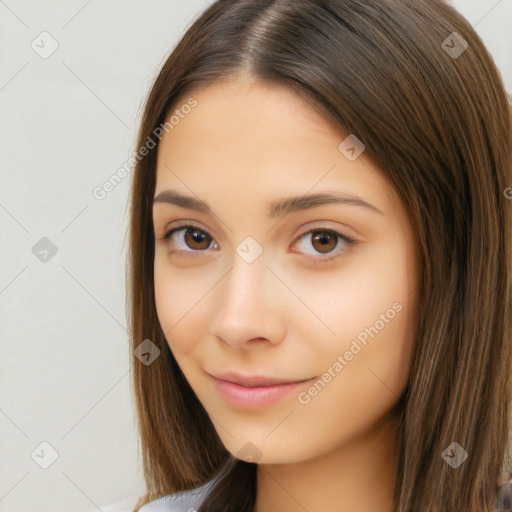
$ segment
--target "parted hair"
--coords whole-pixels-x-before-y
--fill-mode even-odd
[[[346,134],[355,134],[365,145],[365,152],[397,192],[413,226],[420,258],[419,315],[408,382],[400,399],[399,471],[395,491],[395,512],[486,512],[494,508],[500,480],[511,477],[512,349],[512,111],[499,70],[482,41],[465,17],[441,0],[217,0],[193,21],[169,55],[152,83],[143,108],[137,142],[141,148],[183,98],[216,81],[247,77],[290,89]],[[154,297],[152,200],[155,191],[157,147],[135,163],[131,184],[127,276],[127,305],[131,352],[147,338],[161,350],[160,357],[146,367],[134,354],[131,359],[132,387],[147,492],[133,511],[157,497],[198,487],[217,478],[198,512],[253,512],[256,498],[256,464],[235,458],[222,444],[209,417],[180,370],[167,343],[157,317]],[[469,457],[455,470],[440,455],[455,441],[467,451]]]

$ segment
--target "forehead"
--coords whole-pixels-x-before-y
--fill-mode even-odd
[[[164,133],[158,147],[157,168],[157,192],[175,186],[184,191],[185,181],[194,185],[196,191],[203,186],[228,186],[232,190],[244,190],[248,195],[261,194],[266,198],[271,198],[273,188],[282,195],[293,185],[295,193],[306,193],[317,185],[321,188],[343,188],[344,192],[362,195],[382,204],[390,190],[381,173],[364,154],[351,162],[339,151],[339,145],[347,136],[294,93],[286,88],[261,82],[225,81],[211,84],[188,95],[182,95],[174,104],[168,116],[175,115],[172,129]],[[190,102],[191,97],[197,104],[191,109],[182,107]]]
[[[227,147],[217,148],[233,151],[242,141],[246,147],[249,138],[253,138],[254,144],[259,143],[269,148],[282,144],[285,151],[288,142],[306,140],[313,144],[324,144],[332,146],[343,135],[338,132],[308,104],[287,88],[267,83],[238,80],[215,82],[188,95],[183,95],[177,100],[169,113],[168,118],[186,104],[192,96],[198,103],[187,115],[180,115],[179,123],[175,124],[170,133],[163,136],[170,144],[184,142],[176,138],[187,139],[192,130],[197,139],[201,138],[203,143],[208,143],[207,139],[214,143],[221,142]],[[165,137],[171,133],[175,137]],[[174,115],[174,123],[178,120]]]
[[[279,84],[247,79],[235,79],[215,82],[197,90],[192,94],[203,107],[203,111],[207,110],[210,114],[214,113],[222,117],[226,117],[227,113],[236,113],[242,117],[230,119],[234,125],[239,125],[247,120],[247,116],[261,118],[295,127],[299,130],[303,128],[312,128],[324,131],[330,131],[334,126],[328,126],[327,122],[315,109],[312,104],[308,103],[289,88]],[[178,102],[183,102],[187,97],[185,93]]]

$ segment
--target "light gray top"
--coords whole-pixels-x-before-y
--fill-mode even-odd
[[[208,490],[212,484],[212,482],[208,482],[202,486],[192,490],[167,495],[152,501],[146,504],[140,508],[139,512],[196,512],[202,502],[205,498]]]

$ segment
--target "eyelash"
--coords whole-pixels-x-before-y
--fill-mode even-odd
[[[343,240],[349,246],[357,243],[357,240],[352,237],[343,234],[329,228],[318,227],[304,233],[297,238],[294,243],[308,235],[315,232],[324,232],[334,234],[339,239]],[[208,235],[213,241],[213,237],[206,231],[199,227],[192,224],[184,224],[182,225],[178,225],[167,231],[163,237],[164,240],[170,239],[174,233],[191,228],[202,232]],[[323,264],[329,263],[341,256],[338,251],[334,256],[324,257],[313,257],[314,263]],[[188,257],[196,257],[201,255],[206,250],[199,250],[195,251],[189,250],[185,251],[181,249],[179,252],[183,253]]]

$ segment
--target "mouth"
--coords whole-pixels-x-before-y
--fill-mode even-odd
[[[218,391],[224,399],[235,406],[249,408],[259,407],[276,403],[292,392],[313,382],[317,378],[302,379],[298,380],[290,379],[279,379],[270,377],[258,376],[244,376],[231,373],[216,377],[211,375]]]
[[[269,377],[257,375],[244,376],[231,372],[220,375],[211,375],[218,380],[228,382],[249,388],[262,387],[266,387],[304,382],[312,379],[286,379]]]

